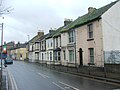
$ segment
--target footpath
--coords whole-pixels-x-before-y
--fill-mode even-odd
[[[7,74],[7,69],[4,66],[2,70],[2,78],[0,77],[0,90],[8,90],[8,74]],[[0,71],[1,72],[1,71]],[[0,73],[1,74],[1,73]],[[1,76],[1,75],[0,76]]]

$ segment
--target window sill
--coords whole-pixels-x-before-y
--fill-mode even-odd
[[[91,41],[95,39],[92,38],[88,38],[90,39],[87,39],[87,41]]]

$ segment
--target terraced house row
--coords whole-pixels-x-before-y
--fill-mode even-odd
[[[116,57],[120,55],[120,1],[118,0],[116,1],[111,3],[98,9],[91,7],[88,8],[88,12],[84,15],[77,18],[76,20],[72,21],[71,19],[67,19],[64,21],[64,25],[60,27],[56,30],[49,30],[49,33],[44,35],[43,31],[38,32],[38,35],[37,35],[28,42],[28,57],[30,62],[36,62],[50,64],[60,64],[66,66],[78,66],[83,65],[88,66],[86,65],[91,65],[99,67],[103,67],[105,62],[113,63],[113,59],[115,64],[116,63],[120,63],[120,57]],[[112,53],[114,55],[115,59],[112,57]],[[117,52],[115,56],[114,52]]]

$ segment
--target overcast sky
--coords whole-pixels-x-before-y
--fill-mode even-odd
[[[92,7],[99,8],[105,5],[110,3],[116,0],[2,0],[5,1],[4,6],[9,7],[9,6],[15,9],[13,10],[12,10],[10,14],[2,15],[5,17],[3,21],[4,23],[4,41],[8,42],[11,41],[19,42],[17,41],[24,42],[28,41],[28,34],[30,37],[30,39],[34,37],[37,34],[38,30],[44,30],[45,34],[48,33],[49,29],[52,28],[58,28],[63,25],[64,19],[67,18],[75,20],[78,16],[81,16],[87,13],[88,7]]]

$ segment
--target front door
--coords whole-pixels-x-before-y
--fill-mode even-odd
[[[82,52],[83,52],[81,48],[79,49],[79,53],[80,65],[83,65],[83,57]]]

